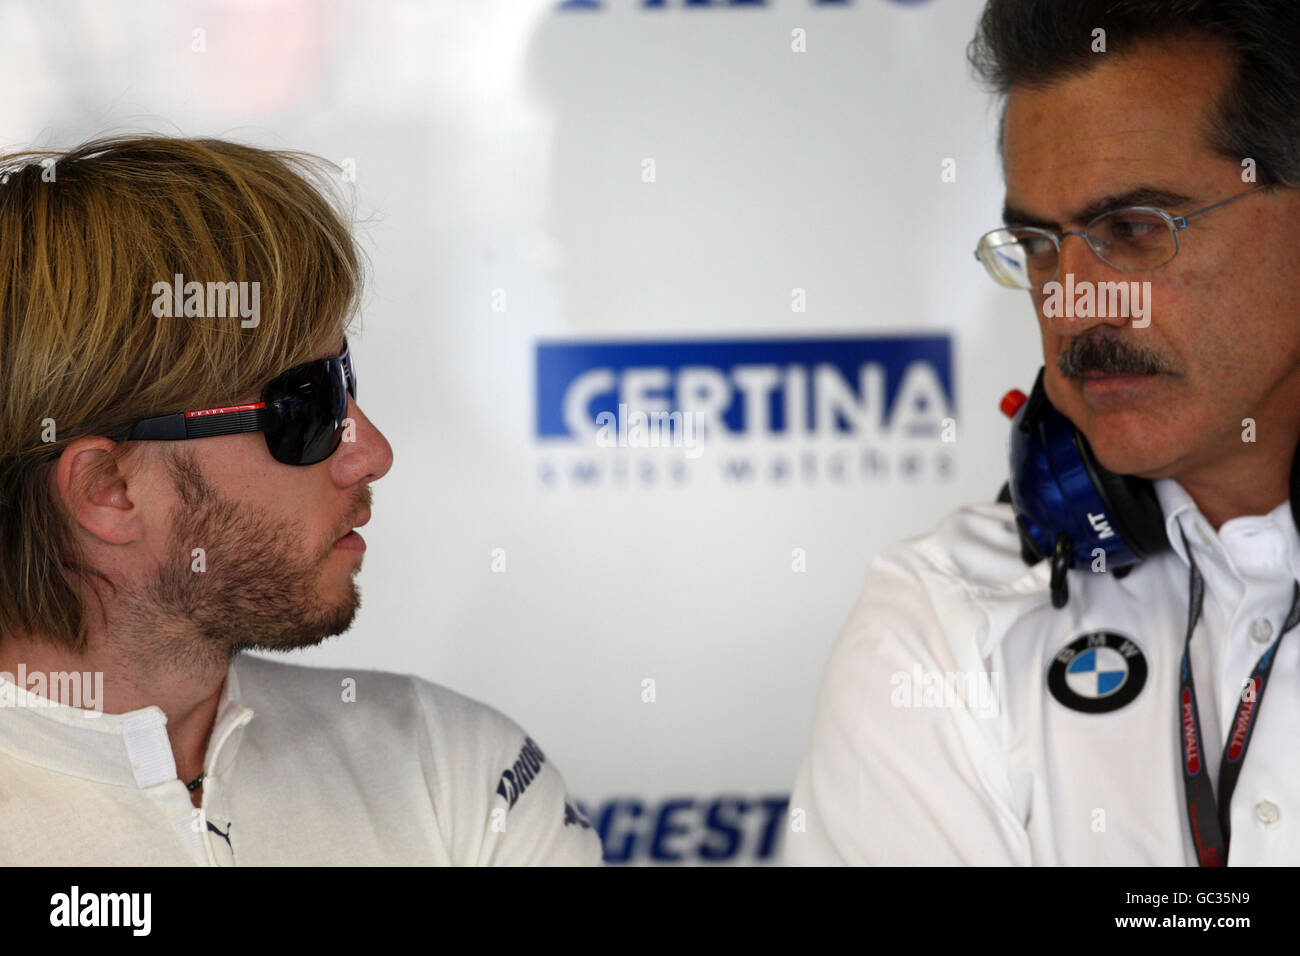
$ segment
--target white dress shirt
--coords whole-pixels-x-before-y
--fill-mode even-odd
[[[1214,782],[1242,684],[1282,628],[1300,572],[1300,540],[1287,502],[1266,515],[1235,517],[1215,532],[1183,488],[1171,478],[1155,482],[1172,549],[1143,562],[1124,578],[1085,569],[1068,572],[1069,603],[1054,610],[1049,597],[1049,562],[1024,565],[1010,504],[962,507],[927,535],[894,546],[873,560],[865,588],[825,670],[811,740],[790,803],[793,825],[784,846],[789,864],[1196,865],[1197,859],[1185,806],[1179,711],[1179,673],[1188,617],[1189,567],[1179,529],[1184,530],[1205,583],[1204,613],[1193,634],[1191,659],[1210,781]],[[1229,865],[1300,865],[1300,636],[1298,628],[1281,639],[1231,806]],[[1094,655],[1078,656],[1102,638],[1085,638],[1101,631],[1110,635]],[[1055,672],[1062,697],[1048,687]]]
[[[570,803],[559,771],[513,721],[494,709],[416,677],[380,672],[308,668],[240,654],[231,665],[206,753],[201,811],[177,776],[164,713],[155,705],[117,716],[57,705],[0,676],[0,865],[406,865],[563,864],[599,865],[602,850],[595,832]]]

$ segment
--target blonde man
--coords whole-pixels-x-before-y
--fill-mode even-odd
[[[515,723],[494,709],[410,675],[307,668],[243,655],[247,649],[288,651],[348,630],[360,603],[354,581],[366,545],[355,529],[370,520],[371,485],[392,467],[392,448],[356,403],[356,376],[344,337],[358,304],[362,273],[353,239],[333,200],[325,165],[309,156],[209,140],[141,137],[97,140],[64,154],[30,152],[0,157],[0,791],[0,863],[80,865],[598,864],[602,853],[596,834],[568,800],[559,771]]]

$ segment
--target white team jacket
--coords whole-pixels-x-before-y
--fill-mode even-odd
[[[543,753],[508,716],[421,678],[388,673],[310,668],[238,655],[229,672],[205,761],[202,815],[179,780],[160,708],[87,718],[84,710],[51,705],[0,677],[0,865],[359,865],[600,864],[602,850],[596,834],[567,799],[562,777]],[[355,679],[355,701],[344,702],[344,678]]]
[[[811,740],[790,804],[794,826],[784,844],[787,864],[1196,865],[1196,856],[1184,804],[1178,702],[1180,658],[1186,633],[1189,569],[1178,528],[1184,529],[1205,582],[1204,612],[1192,639],[1192,663],[1210,779],[1214,781],[1240,688],[1284,621],[1300,571],[1300,539],[1286,502],[1267,515],[1239,517],[1224,523],[1217,535],[1178,482],[1162,478],[1155,485],[1174,549],[1146,561],[1124,578],[1083,570],[1069,572],[1070,602],[1060,611],[1050,605],[1048,561],[1029,568],[1022,562],[1010,504],[987,504],[960,508],[930,534],[895,545],[873,560],[865,588],[825,670]],[[1232,802],[1229,865],[1300,865],[1300,630],[1282,639]],[[1068,671],[1053,659],[1075,642],[1079,652]],[[1054,675],[1061,697],[1048,688]]]

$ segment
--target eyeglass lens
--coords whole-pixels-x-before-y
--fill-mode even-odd
[[[1102,216],[1087,225],[1085,235],[1094,252],[1105,262],[1123,271],[1141,271],[1158,267],[1170,261],[1177,252],[1177,241],[1173,224],[1155,211],[1139,209],[1120,209]],[[992,277],[1001,284],[1022,289],[1038,288],[1055,277],[1059,266],[1058,243],[1045,233],[1025,228],[1011,227],[994,231],[982,238],[978,252],[980,259]]]

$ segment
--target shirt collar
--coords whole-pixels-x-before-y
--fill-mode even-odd
[[[1173,550],[1185,564],[1189,564],[1183,541],[1183,531],[1199,566],[1204,568],[1208,562],[1225,566],[1238,579],[1248,576],[1275,576],[1280,569],[1295,578],[1300,564],[1300,536],[1291,513],[1289,501],[1285,501],[1265,515],[1246,515],[1228,520],[1215,532],[1190,495],[1174,478],[1163,478],[1154,480],[1154,488],[1165,518],[1166,534]]]
[[[0,752],[49,770],[105,784],[143,789],[177,778],[164,710],[154,705],[118,715],[62,705],[28,689],[47,676],[27,674],[24,668],[17,673],[0,673]],[[227,673],[209,745],[209,753],[225,739],[233,725],[246,723],[253,711],[242,705],[234,660]],[[95,675],[84,671],[76,677],[88,690]]]

